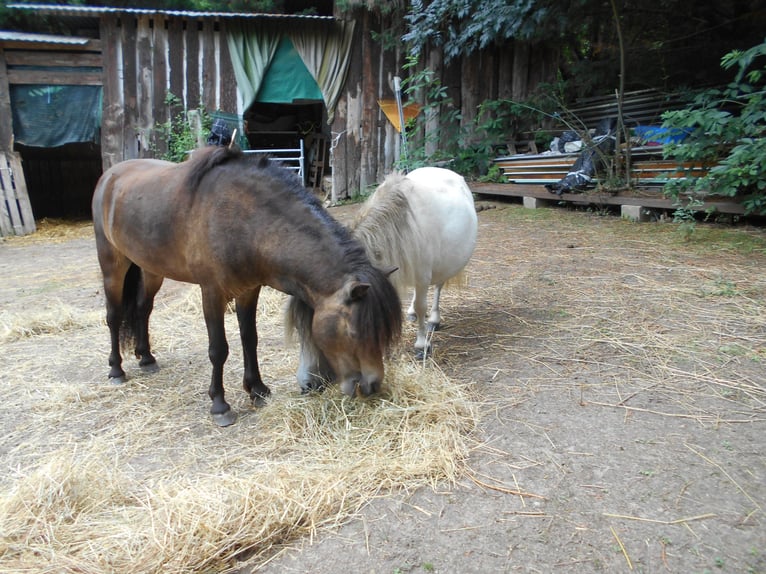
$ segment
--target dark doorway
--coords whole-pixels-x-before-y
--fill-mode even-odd
[[[328,136],[323,130],[327,124],[325,107],[322,101],[309,100],[290,103],[272,103],[256,102],[245,112],[244,117],[249,147],[254,150],[295,149],[302,149],[304,157],[304,184],[315,190],[320,190],[323,176],[329,175],[328,154]]]
[[[52,148],[33,147],[16,144],[15,149],[20,153],[29,197],[35,219],[48,218],[71,219],[89,219],[91,215],[91,198],[98,179],[102,173],[101,147],[91,143],[74,143]]]

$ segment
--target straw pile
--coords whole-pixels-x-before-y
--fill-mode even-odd
[[[237,560],[246,557],[255,565],[277,546],[347,519],[371,498],[395,489],[455,480],[467,455],[467,436],[476,425],[477,409],[467,389],[447,378],[434,364],[417,364],[402,354],[389,359],[383,393],[371,399],[348,399],[335,387],[320,395],[301,395],[294,379],[298,349],[283,348],[281,319],[282,295],[267,289],[262,295],[258,321],[261,370],[274,395],[266,407],[253,410],[241,388],[242,364],[234,315],[226,316],[232,353],[226,366],[227,398],[240,415],[237,425],[219,430],[209,419],[207,343],[197,288],[170,283],[158,299],[152,319],[153,342],[162,370],[149,376],[140,373],[131,357],[125,360],[130,380],[122,387],[105,383],[108,334],[100,312],[82,312],[60,304],[45,311],[0,315],[0,338],[5,366],[0,378],[0,418],[6,438],[0,445],[2,465],[0,508],[0,572],[225,572],[236,568]]]

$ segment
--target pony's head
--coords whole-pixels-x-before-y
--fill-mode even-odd
[[[298,381],[304,391],[322,388],[326,382],[338,381],[344,394],[353,396],[358,388],[365,397],[379,391],[384,377],[384,359],[387,349],[401,334],[401,304],[397,293],[383,272],[376,271],[369,280],[364,281],[354,278],[347,280],[340,289],[318,301],[313,309],[301,300],[291,297],[288,303],[287,314],[288,329],[294,327],[301,339],[301,350]]]

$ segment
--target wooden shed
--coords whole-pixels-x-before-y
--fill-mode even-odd
[[[330,175],[333,199],[354,195],[379,182],[393,168],[400,151],[400,136],[377,103],[393,97],[393,78],[403,74],[404,53],[400,45],[386,46],[379,39],[401,29],[401,13],[370,11],[364,3],[320,15],[224,13],[31,4],[8,4],[11,10],[46,18],[68,33],[52,36],[29,30],[0,33],[0,151],[9,161],[22,162],[34,217],[86,214],[94,183],[103,169],[125,159],[159,156],[164,150],[156,129],[184,110],[204,109],[226,119],[247,136],[247,145],[256,149],[302,149],[306,183],[319,191],[323,175]],[[557,53],[511,43],[445,65],[438,50],[427,50],[423,61],[448,90],[452,104],[461,108],[465,123],[475,118],[477,105],[487,98],[522,97],[538,83],[550,80],[556,72]],[[75,137],[52,138],[64,124],[80,128]],[[431,116],[426,129],[439,133],[439,113]],[[58,98],[65,113],[52,110]],[[19,115],[23,106],[29,107],[27,117]],[[168,93],[177,99],[169,104]],[[13,192],[23,198],[24,190]]]

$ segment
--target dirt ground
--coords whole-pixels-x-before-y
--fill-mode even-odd
[[[480,425],[472,438],[475,445],[459,482],[428,489],[383,493],[337,529],[321,529],[315,537],[275,550],[267,564],[241,564],[240,572],[288,573],[547,572],[766,572],[766,273],[766,232],[762,228],[701,225],[687,243],[671,223],[630,223],[615,217],[561,209],[525,210],[519,204],[481,201],[479,241],[469,269],[470,286],[443,294],[443,326],[434,336],[434,360],[450,378],[468,382],[483,405]],[[0,242],[0,312],[57,298],[90,311],[101,307],[102,300],[93,242],[86,231],[80,235],[50,240],[23,239]],[[354,205],[331,210],[341,221],[353,215]],[[45,271],[53,266],[59,279],[51,282]]]

